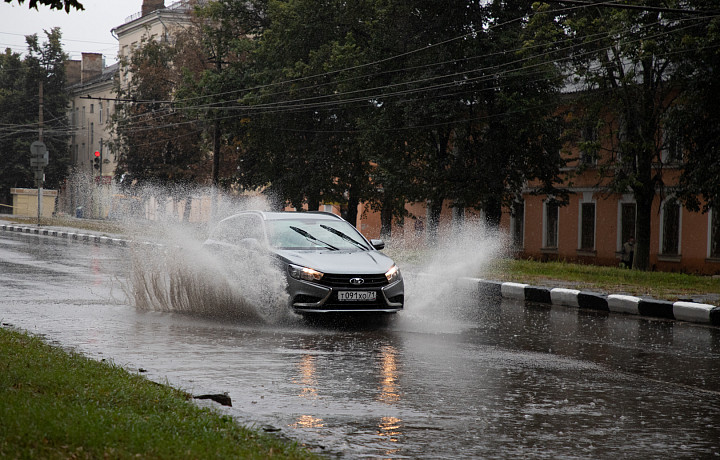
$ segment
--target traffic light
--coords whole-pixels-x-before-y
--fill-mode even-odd
[[[99,151],[95,151],[94,154],[94,160],[93,165],[96,170],[100,170],[101,164],[101,155]]]

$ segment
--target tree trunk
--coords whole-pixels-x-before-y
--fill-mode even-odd
[[[633,260],[633,268],[640,270],[650,270],[650,252],[651,230],[652,206],[654,199],[654,193],[649,196],[644,196],[647,194],[636,194],[637,213],[636,222],[636,241]]]
[[[185,222],[189,222],[191,212],[192,208],[192,194],[189,193],[186,197],[183,215],[183,221]]]
[[[219,183],[220,155],[221,136],[220,127],[220,121],[216,120],[214,124],[213,141],[213,152],[212,175],[212,186],[217,187]]]
[[[485,210],[485,218],[487,226],[491,229],[496,230],[499,228],[502,214],[502,205],[499,199],[495,198],[491,198],[486,202],[484,212]]]
[[[308,211],[318,211],[320,207],[320,202],[319,198],[315,197],[309,197],[307,200]]]
[[[391,238],[392,234],[392,229],[393,209],[392,205],[391,200],[386,200],[382,203],[381,216],[381,229],[380,234],[381,238],[386,239]]]
[[[437,242],[439,227],[440,217],[442,209],[442,200],[427,200],[427,243],[434,246]]]
[[[354,226],[357,227],[358,210],[359,200],[351,190],[349,191],[348,206],[347,215],[346,220]]]

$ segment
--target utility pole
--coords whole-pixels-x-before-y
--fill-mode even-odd
[[[43,130],[44,124],[43,113],[44,109],[43,98],[43,84],[41,80],[39,83],[39,117],[38,121],[39,127],[39,140],[32,143],[30,147],[31,153],[30,163],[34,171],[35,179],[38,192],[37,203],[37,224],[39,227],[41,223],[42,207],[42,202],[44,175],[44,167],[48,165],[49,155],[47,149],[43,141]]]
[[[44,115],[43,117],[44,107],[43,82],[41,78],[39,82],[39,121],[39,142],[43,143]],[[40,174],[36,175],[38,190],[38,209],[37,224],[39,227],[41,223],[42,207],[42,197],[44,177],[44,171],[40,167]]]

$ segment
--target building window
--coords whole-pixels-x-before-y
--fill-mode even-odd
[[[720,210],[711,209],[710,214],[710,223],[711,227],[710,232],[711,239],[710,240],[710,252],[709,256],[712,258],[720,258]]]
[[[661,160],[663,164],[678,164],[682,159],[683,148],[682,141],[679,135],[676,133],[665,131],[663,133],[663,142],[661,154]]]
[[[103,124],[103,106],[101,101],[100,103],[99,101],[98,106],[99,124]]]
[[[91,149],[93,145],[94,147],[94,124],[92,121],[90,124],[90,143]]]
[[[90,104],[90,114],[93,114],[94,112],[94,104]]]
[[[590,251],[595,249],[595,226],[596,216],[595,217],[596,207],[594,202],[584,202],[580,204],[580,249]]]
[[[543,235],[544,237],[544,248],[553,249],[558,249],[559,207],[557,203],[553,200],[549,200],[544,203],[544,222],[545,222]]]
[[[631,238],[636,238],[636,203],[621,203],[620,218],[620,234],[619,249],[621,249],[623,244]]]
[[[598,130],[597,126],[584,126],[581,130],[580,155],[580,163],[583,165],[589,165],[593,166],[597,164],[598,136]]]
[[[524,246],[524,201],[517,201],[513,203],[511,214],[511,234],[513,247],[516,249],[522,249]]]
[[[680,254],[680,228],[681,208],[679,203],[674,199],[669,199],[663,204],[661,220],[662,224],[661,231],[661,255],[671,255],[676,256]]]

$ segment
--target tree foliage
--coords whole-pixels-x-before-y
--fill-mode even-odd
[[[200,143],[202,132],[195,121],[186,117],[182,111],[177,111],[171,97],[179,83],[179,75],[173,64],[177,49],[165,42],[148,39],[143,41],[127,62],[123,62],[123,70],[130,83],[120,86],[120,79],[116,83],[116,91],[120,100],[112,119],[113,130],[116,135],[111,148],[118,154],[117,179],[126,174],[139,183],[180,184],[197,182],[207,177],[207,160]]]
[[[37,10],[39,5],[46,6],[54,10],[65,10],[68,14],[72,9],[79,10],[84,10],[83,4],[76,0],[28,0],[28,6]],[[16,2],[21,6],[26,0],[5,0],[6,3],[11,3]]]
[[[359,2],[325,1],[320,5],[306,0],[268,1],[264,26],[256,35],[256,48],[242,64],[244,75],[252,75],[252,89],[243,93],[245,136],[237,181],[244,186],[268,185],[281,199],[299,208],[306,202],[313,208],[320,202],[338,202],[348,210],[346,216],[353,222],[358,201],[365,201],[382,211],[384,228],[389,229],[389,219],[403,217],[405,201],[428,199],[436,219],[441,205],[448,201],[458,208],[471,207],[491,209],[492,221],[499,221],[500,205],[513,199],[527,180],[538,177],[548,188],[556,191],[559,149],[550,143],[553,120],[543,121],[552,108],[550,97],[557,91],[558,78],[552,66],[545,65],[546,78],[528,86],[522,77],[523,63],[513,64],[523,39],[523,3],[495,5],[511,25],[485,30],[490,9],[476,2],[454,1],[449,3],[369,0]],[[507,147],[503,152],[488,149],[492,144]],[[508,48],[514,52],[502,58]]]
[[[685,59],[678,65],[679,72],[685,82],[684,90],[675,108],[671,113],[671,121],[669,125],[676,137],[676,145],[684,151],[684,165],[677,193],[689,210],[706,212],[711,209],[720,210],[720,118],[720,79],[717,74],[720,67],[720,16],[711,16],[693,23],[693,27],[688,30],[683,40],[686,50],[683,54]],[[698,2],[699,6],[710,9],[716,6],[714,2]]]
[[[33,171],[30,166],[30,145],[39,138],[39,88],[41,81],[43,86],[43,140],[49,152],[50,163],[45,169],[45,188],[59,188],[67,174],[69,165],[69,134],[66,116],[66,108],[69,100],[65,88],[65,61],[67,57],[62,49],[60,29],[55,28],[46,33],[46,41],[41,44],[36,34],[27,37],[28,51],[24,58],[8,49],[0,57],[0,129],[3,134],[0,139],[0,201],[10,203],[10,189],[14,187],[35,187]]]

